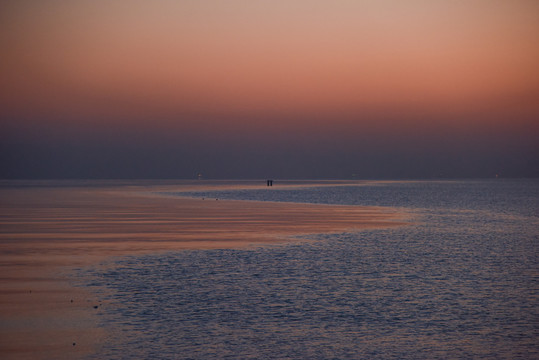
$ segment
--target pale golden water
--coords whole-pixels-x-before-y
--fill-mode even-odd
[[[350,206],[338,206],[227,201],[214,198],[181,199],[164,194],[182,191],[214,191],[218,189],[236,190],[241,189],[264,190],[264,183],[246,182],[102,182],[80,181],[68,182],[49,181],[45,182],[4,182],[0,190],[0,317],[0,353],[2,358],[28,359],[77,358],[94,355],[98,358],[108,357],[99,350],[116,326],[102,326],[97,321],[106,304],[101,293],[83,286],[75,288],[69,284],[89,282],[73,269],[99,263],[111,256],[146,254],[173,250],[238,248],[258,244],[274,244],[290,241],[290,237],[307,234],[352,231],[365,228],[378,228],[402,224],[403,215],[393,210]],[[290,183],[287,188],[297,188],[300,183]]]

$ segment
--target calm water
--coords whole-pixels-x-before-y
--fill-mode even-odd
[[[100,313],[102,325],[113,331],[110,340],[95,358],[228,359],[427,359],[443,358],[539,359],[539,180],[500,181],[415,182],[356,186],[341,186],[280,190],[277,183],[270,189],[189,194],[196,196],[272,201],[387,206],[404,208],[415,216],[415,225],[383,230],[312,236],[313,241],[241,250],[188,251],[149,256],[124,258],[104,269],[88,270],[95,291],[104,291],[105,303]]]

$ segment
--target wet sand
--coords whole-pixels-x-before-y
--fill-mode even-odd
[[[0,189],[0,337],[0,357],[22,359],[79,358],[97,351],[106,334],[97,324],[95,315],[102,305],[100,299],[83,288],[72,286],[75,268],[98,264],[109,257],[188,249],[235,248],[299,240],[293,236],[322,233],[331,233],[402,225],[405,219],[402,214],[379,208],[240,201],[168,197],[151,193],[147,187],[94,187],[67,188],[61,187],[5,187]],[[158,189],[172,191],[173,187]]]

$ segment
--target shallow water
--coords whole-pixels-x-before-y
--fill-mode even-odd
[[[94,358],[229,359],[349,359],[518,358],[539,359],[539,273],[538,258],[539,230],[539,182],[532,180],[498,181],[404,182],[280,190],[275,186],[271,189],[189,193],[194,196],[260,200],[401,207],[414,214],[415,224],[391,229],[312,236],[309,241],[239,250],[187,251],[120,259],[111,266],[84,270],[95,290],[103,292],[104,304],[100,312],[102,326],[111,331],[111,338]]]

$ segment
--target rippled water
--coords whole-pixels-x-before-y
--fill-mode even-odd
[[[417,217],[414,225],[390,229],[314,236],[312,241],[242,250],[219,250],[187,251],[148,256],[123,258],[111,267],[91,270],[94,287],[105,290],[109,300],[101,313],[103,326],[112,331],[111,339],[95,358],[229,359],[351,359],[516,358],[539,359],[539,275],[538,256],[539,234],[539,181],[500,181],[415,182],[277,190],[252,190],[189,194],[195,196],[299,202],[393,206],[405,208]]]

